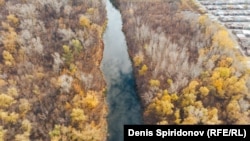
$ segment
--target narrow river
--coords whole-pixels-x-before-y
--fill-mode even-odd
[[[108,20],[107,28],[105,32],[103,37],[105,46],[104,51],[103,58],[101,66],[105,79],[108,85],[107,92],[107,100],[109,108],[108,121],[108,130],[109,132],[108,141],[123,141],[123,124],[141,124],[142,120],[140,102],[137,94],[135,88],[135,80],[133,75],[131,62],[127,51],[127,47],[125,37],[122,31],[122,21],[120,12],[116,9],[112,5],[109,0],[107,0],[106,5],[107,14]]]

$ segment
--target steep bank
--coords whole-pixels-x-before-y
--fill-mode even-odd
[[[36,0],[14,1],[0,0],[0,19],[1,23],[0,30],[0,104],[0,140],[42,140],[46,141],[51,140],[86,140],[105,141],[107,133],[107,124],[106,120],[107,112],[107,104],[105,98],[105,89],[106,85],[100,69],[104,45],[103,44],[102,35],[106,26],[106,17],[105,2],[97,0],[86,0],[82,1],[74,0],[66,0],[62,1],[58,0],[49,1],[45,0]]]
[[[246,124],[250,123],[250,90],[249,70],[246,69],[244,59],[234,47],[236,43],[224,27],[215,22],[210,20],[206,15],[202,15],[191,0],[186,1],[184,0],[159,0],[155,1],[149,0],[140,1],[126,0],[116,0],[117,5],[122,14],[123,22],[123,31],[125,32],[126,38],[128,44],[129,54],[133,61],[134,73],[136,77],[136,82],[140,97],[142,101],[144,113],[144,122],[154,124]]]

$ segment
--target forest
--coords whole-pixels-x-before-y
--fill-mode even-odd
[[[102,59],[103,46],[102,36],[106,26],[106,13],[104,1],[96,0],[27,0],[0,0],[0,96],[0,141],[45,141],[49,140],[54,141],[67,141],[71,140],[80,141],[97,141],[106,140],[107,130],[106,115],[107,117],[107,106],[105,98],[106,85],[99,67]]]
[[[107,26],[107,14],[105,0],[0,0],[0,141],[106,141],[108,134],[108,124],[107,118],[109,111],[106,99],[107,86],[100,68],[104,49],[103,35]],[[250,124],[250,70],[246,63],[246,58],[235,48],[238,44],[227,29],[216,21],[212,20],[196,5],[195,0],[110,0],[121,13],[123,25],[123,32],[125,33],[128,51],[133,67],[133,73],[136,79],[136,87],[143,110],[143,124]]]
[[[141,99],[143,108],[143,119],[145,124],[250,124],[250,84],[249,69],[246,64],[246,58],[235,48],[237,42],[226,28],[215,21],[212,21],[204,12],[199,9],[194,0],[159,0],[155,1],[151,0],[138,1],[130,0],[115,0],[115,4],[121,12],[123,20],[123,30],[125,33],[128,46],[128,51],[133,63],[138,93]]]

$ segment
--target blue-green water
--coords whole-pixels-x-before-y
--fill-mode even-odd
[[[128,54],[126,42],[125,37],[122,31],[122,21],[120,12],[116,9],[112,5],[109,0],[107,0],[106,6],[108,22],[106,30],[103,37],[104,41],[105,48],[104,49],[103,58],[101,66],[105,79],[108,85],[107,96],[107,100],[109,108],[108,123],[108,130],[109,132],[108,141],[123,141],[123,124],[141,124],[142,120],[141,113],[141,108],[139,99],[136,93],[135,80],[133,75],[131,61]]]

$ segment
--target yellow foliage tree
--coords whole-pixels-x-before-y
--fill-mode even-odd
[[[209,82],[212,86],[216,88],[217,92],[216,96],[218,96],[221,98],[228,98],[232,96],[233,95],[238,94],[243,92],[247,92],[246,82],[244,78],[243,77],[239,78],[236,77],[232,72],[232,68],[222,67],[218,67],[213,70],[212,75]]]
[[[10,23],[13,27],[17,27],[19,23],[19,20],[15,15],[11,14],[7,16],[8,23]]]
[[[30,141],[30,137],[29,139],[30,135],[28,132],[26,132],[22,134],[16,134],[15,137],[15,141]]]
[[[74,73],[77,72],[77,66],[75,64],[71,63],[69,65],[69,69],[72,75],[76,74]]]
[[[217,67],[214,71],[214,72],[218,72],[220,76],[220,77],[224,78],[228,78],[231,74],[231,72],[229,68],[223,67]]]
[[[20,100],[19,110],[21,115],[22,114],[23,115],[27,113],[31,108],[31,106],[28,100],[24,99],[20,99],[19,102]]]
[[[25,118],[22,122],[21,127],[22,130],[26,132],[30,133],[30,132],[32,128],[32,126],[30,121],[26,119]]]
[[[200,89],[199,90],[202,96],[207,96],[209,93],[209,89],[206,87],[200,87]]]
[[[5,94],[0,94],[0,107],[3,108],[9,107],[10,105],[16,102],[14,98]]]
[[[136,57],[133,58],[134,65],[137,66],[141,65],[141,64],[143,61],[143,56],[138,54],[134,56]]]
[[[181,107],[186,107],[186,106],[194,104],[194,102],[195,102],[197,97],[196,94],[192,93],[184,93],[181,98]]]
[[[91,24],[90,20],[85,16],[83,14],[81,17],[80,15],[79,22],[80,26],[83,27],[89,28]]]
[[[208,19],[209,19],[207,15],[203,15],[199,17],[198,21],[200,25],[205,26],[208,21]]]
[[[74,52],[75,54],[79,54],[83,48],[83,47],[81,43],[78,39],[72,39],[71,42],[72,47],[73,45]]]
[[[193,80],[189,83],[188,88],[187,86],[184,90],[183,88],[183,93],[186,94],[191,93],[195,94],[196,93],[196,89],[199,84],[199,82],[195,80]]]
[[[176,101],[180,98],[176,95],[178,94],[171,94],[171,99],[172,101]]]
[[[94,8],[88,8],[87,11],[88,14],[95,14],[93,13],[97,10]]]
[[[144,64],[139,71],[139,75],[143,75],[147,72],[148,68],[147,65]]]
[[[169,78],[168,80],[167,78],[167,82],[170,86],[171,85],[173,84],[173,80]]]
[[[237,100],[233,99],[232,99],[227,106],[226,109],[228,120],[233,123],[237,121],[239,119],[240,119],[241,116],[240,111],[240,106]]]
[[[14,87],[10,87],[9,89],[8,87],[8,92],[7,92],[9,96],[16,97],[19,95],[16,88]]]
[[[155,113],[156,114],[161,117],[165,117],[165,116],[173,114],[174,111],[173,110],[174,106],[171,100],[172,100],[170,95],[169,94],[165,94],[159,99],[160,98],[155,98],[152,103],[148,106],[146,111]]]
[[[14,61],[14,59],[12,55],[7,51],[4,50],[2,54],[3,57],[5,62],[5,65],[9,66],[13,65]]]
[[[247,88],[248,89],[246,85],[246,81],[242,78],[240,79],[235,83],[233,84],[235,85],[231,85],[234,87],[228,87],[230,88],[226,91],[230,92],[231,90],[232,94],[235,93],[233,94],[238,94],[242,92],[247,92]]]
[[[63,45],[63,49],[64,53],[63,54],[63,58],[65,62],[68,66],[73,62],[74,58],[73,53],[69,46],[65,45]]]
[[[196,124],[201,122],[204,123],[203,118],[206,117],[207,117],[208,112],[207,112],[208,110],[207,109],[203,107],[203,105],[201,101],[195,101],[193,104],[183,108],[185,118],[184,119],[182,123],[183,124]]]
[[[16,123],[18,118],[19,118],[19,114],[18,114],[14,112],[10,113],[6,112],[0,110],[0,120],[1,120],[7,123]]]
[[[217,79],[213,81],[213,86],[216,88],[218,95],[216,95],[222,98],[224,97],[225,91],[223,87],[223,82],[225,81],[221,78],[220,78],[218,79]]]
[[[54,129],[51,131],[49,133],[50,136],[52,141],[59,141],[60,140],[61,132],[61,126],[59,125],[55,125]]]
[[[97,93],[93,91],[88,91],[86,97],[84,99],[84,103],[89,109],[93,109],[94,108],[98,105],[99,101],[96,95]]]
[[[158,80],[151,79],[149,82],[150,86],[153,87],[159,87],[160,85],[160,81]]]
[[[4,35],[3,42],[5,50],[11,53],[12,53],[16,52],[17,40],[17,34],[14,29],[14,28],[9,26],[9,24],[2,22],[2,24],[3,28],[7,30],[7,32],[4,32],[3,35]]]
[[[82,109],[77,108],[73,108],[73,109],[70,115],[71,116],[71,120],[73,123],[77,123],[80,124],[86,121],[87,119],[87,117]]]
[[[187,125],[191,125],[196,124],[199,122],[198,118],[192,115],[188,116],[187,118],[185,118],[181,124]]]
[[[180,109],[176,109],[178,110],[175,110],[174,117],[175,115],[175,121],[173,121],[177,124],[180,124],[181,122]]]
[[[92,23],[90,28],[92,31],[96,31],[97,35],[97,37],[101,38],[103,34],[104,30],[102,26],[98,25],[99,24]]]
[[[29,141],[30,139],[30,134],[32,126],[29,120],[25,119],[24,119],[21,124],[21,128],[23,132],[22,134],[16,134],[15,137],[15,141]]]
[[[194,80],[190,82],[189,85],[189,89],[191,90],[195,90],[198,85],[199,85],[199,82],[198,82]]]
[[[80,140],[78,141],[83,140],[81,141],[86,140],[86,138],[83,134],[83,131],[79,130],[77,130],[74,128],[73,127],[70,133],[71,135],[71,140]]]
[[[99,141],[104,139],[102,139],[103,135],[102,137],[103,133],[102,130],[98,126],[94,124],[94,122],[89,123],[91,124],[87,124],[85,128],[83,128],[85,129],[81,131],[79,135],[79,131],[77,135],[79,137],[74,140],[77,140],[92,141]]]
[[[235,45],[235,43],[230,36],[227,30],[226,29],[222,29],[218,31],[213,37],[213,44],[215,45],[219,45],[221,47],[226,48],[230,48],[232,49]]]
[[[220,124],[223,122],[217,118],[219,118],[218,115],[218,109],[214,107],[209,109],[208,108],[207,116],[204,116],[203,119],[203,123],[208,124]]]
[[[83,102],[85,102],[84,99],[85,98],[84,95],[75,95],[72,101],[73,103],[72,102],[73,106],[73,107],[78,108],[83,108],[85,103]]]
[[[233,62],[233,59],[230,57],[222,57],[218,64],[219,67],[224,67],[229,68]]]
[[[6,132],[8,131],[2,128],[4,127],[0,126],[0,141],[4,141],[4,137]]]

